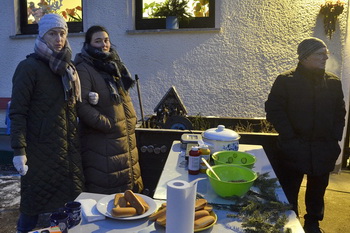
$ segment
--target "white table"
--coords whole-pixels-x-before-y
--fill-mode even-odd
[[[90,223],[88,223],[84,218],[79,225],[69,230],[69,233],[116,233],[123,232],[146,233],[160,233],[165,232],[164,228],[147,219],[147,218],[137,220],[127,221],[118,220],[106,218],[107,219]],[[191,181],[201,177],[206,177],[206,174],[193,175],[189,175],[184,162],[185,158],[183,155],[184,151],[181,147],[180,141],[174,141],[159,181],[153,198],[154,198],[158,206],[160,206],[162,202],[166,202],[166,186],[167,182],[174,179],[178,179],[187,181]],[[214,233],[218,232],[223,233],[227,232],[232,233],[243,233],[239,228],[240,224],[239,220],[226,217],[229,211],[225,210],[214,210],[218,217],[217,223],[211,228],[200,232],[205,233],[213,232]],[[254,155],[257,157],[257,161],[253,169],[257,172],[262,173],[269,172],[271,177],[276,177],[271,165],[261,145],[240,145],[239,151],[245,151]],[[232,201],[231,201],[218,197],[211,188],[208,180],[206,179],[198,182],[197,191],[207,199],[209,203],[224,204],[232,204]],[[287,227],[291,228],[293,233],[303,233],[304,231],[293,210],[288,212],[289,221],[286,226]],[[91,198],[98,201],[105,196],[101,194],[87,193],[82,193],[76,198],[79,199]],[[287,200],[281,188],[276,191],[280,201],[287,202]]]
[[[166,192],[167,182],[175,179],[184,180],[189,182],[194,180],[198,178],[205,178],[208,176],[203,173],[196,175],[189,175],[187,169],[186,165],[184,149],[181,149],[181,143],[178,141],[174,141],[170,152],[159,181],[154,194],[153,199],[166,200]],[[269,172],[271,178],[275,178],[276,176],[270,163],[261,145],[244,145],[239,145],[239,151],[246,152],[252,154],[256,156],[257,160],[254,166],[253,170],[262,174],[262,173]],[[209,203],[220,204],[232,204],[231,200],[224,199],[215,194],[210,185],[207,179],[203,181],[199,181],[197,187],[197,192],[202,195],[207,199]],[[288,202],[282,188],[275,190],[281,202]]]
[[[167,182],[175,179],[184,180],[189,182],[199,178],[207,178],[206,174],[201,173],[197,175],[190,175],[185,164],[185,150],[181,148],[181,141],[174,141],[156,189],[153,198],[159,200],[166,200],[166,192]],[[276,175],[272,167],[262,146],[260,145],[255,145],[239,144],[239,151],[245,152],[255,155],[257,160],[253,168],[254,171],[261,174],[269,172],[270,178],[275,178]],[[201,194],[209,203],[216,204],[233,204],[231,200],[221,198],[217,195],[215,193],[211,187],[208,179],[197,182],[197,193]],[[218,216],[217,224],[212,229],[212,231],[208,230],[202,232],[233,232],[227,229],[228,222],[233,220],[226,217],[228,211],[214,210]],[[288,215],[289,221],[286,226],[287,227],[291,228],[293,233],[303,233],[304,231],[294,211],[288,211]],[[288,202],[282,188],[278,188],[276,191],[278,198],[281,202]],[[235,226],[239,226],[238,222],[232,224]]]

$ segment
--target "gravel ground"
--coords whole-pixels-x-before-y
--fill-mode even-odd
[[[20,192],[20,177],[15,169],[12,165],[0,165],[0,233],[16,233],[16,226],[19,214]],[[39,229],[44,228],[49,226],[48,214],[44,214],[39,217],[37,228]]]
[[[6,233],[12,233],[16,232],[16,224],[19,213],[20,191],[20,177],[15,170],[12,165],[0,165],[0,226],[1,232]]]

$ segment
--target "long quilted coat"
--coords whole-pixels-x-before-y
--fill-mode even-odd
[[[299,64],[297,68],[286,72],[278,76],[274,83],[268,98],[265,104],[265,108],[267,115],[267,120],[271,122],[279,133],[279,145],[282,153],[278,155],[278,159],[284,162],[290,166],[306,174],[319,175],[331,172],[340,153],[340,148],[338,143],[342,138],[343,129],[345,124],[345,110],[341,83],[338,77],[331,73],[326,72],[320,76],[308,71]]]
[[[74,60],[80,77],[82,89],[82,103],[78,104],[78,111],[81,127],[81,136],[83,167],[86,180],[86,188],[90,192],[109,194],[123,192],[127,189],[131,189],[136,192],[142,191],[143,185],[139,163],[138,151],[136,145],[135,127],[137,119],[129,94],[121,95],[123,101],[118,105],[112,100],[110,92],[106,83],[102,75],[108,74],[95,69],[89,61],[85,61],[79,53]],[[88,101],[88,95],[91,91],[99,93],[99,100],[97,105],[91,105]]]
[[[10,110],[11,128],[11,144],[14,151],[14,155],[26,155],[28,160],[27,164],[29,169],[26,175],[21,177],[21,195],[20,212],[30,215],[55,211],[63,206],[65,202],[74,200],[83,190],[84,185],[81,161],[81,157],[79,151],[79,140],[77,126],[77,115],[75,105],[69,104],[64,98],[64,94],[61,77],[54,74],[46,63],[31,56],[30,56],[19,64],[13,76],[13,86]]]

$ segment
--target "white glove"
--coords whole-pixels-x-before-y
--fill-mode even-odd
[[[98,103],[99,97],[98,93],[94,92],[89,92],[89,103],[93,105],[96,105]]]
[[[23,176],[26,175],[26,174],[28,170],[28,166],[26,165],[27,159],[26,155],[20,155],[18,156],[14,156],[13,159],[13,164],[16,169],[19,173],[19,174]]]

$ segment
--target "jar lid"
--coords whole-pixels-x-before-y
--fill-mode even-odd
[[[226,129],[224,125],[218,125],[218,127],[209,129],[203,132],[203,137],[209,140],[226,141],[238,140],[240,137],[240,135],[234,131],[229,129]]]

